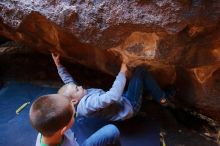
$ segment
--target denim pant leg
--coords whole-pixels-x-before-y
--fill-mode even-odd
[[[158,102],[162,99],[161,98],[165,97],[165,94],[161,89],[157,83],[153,78],[149,72],[143,67],[137,67],[133,76],[130,81],[128,86],[128,90],[126,92],[126,96],[125,96],[130,102],[133,107],[135,115],[138,111],[139,111],[142,103],[142,98],[143,90],[144,90],[154,97],[153,98]]]
[[[111,124],[109,124],[105,126],[100,129],[93,134],[83,142],[82,146],[118,146],[122,145],[120,143],[120,133],[117,127]]]
[[[161,98],[165,98],[165,94],[163,90],[161,90],[161,89],[157,83],[153,78],[151,74],[144,68],[143,67],[139,69],[139,71],[140,69],[144,80],[144,90],[150,94],[157,102],[160,102]]]
[[[144,83],[143,80],[144,82],[142,75],[142,71],[138,69],[136,69],[135,72],[132,77],[129,83],[128,88],[128,89],[125,94],[125,98],[127,98],[130,102],[133,108],[134,112],[134,114],[138,114],[137,113],[140,109],[142,102],[143,87]]]

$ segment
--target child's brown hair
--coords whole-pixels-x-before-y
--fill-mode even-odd
[[[56,132],[65,126],[69,123],[75,111],[74,110],[70,100],[64,96],[57,94],[48,94],[50,95],[46,95],[38,97],[33,103],[30,109],[29,115],[31,124],[35,129],[43,135],[46,136],[51,136]]]

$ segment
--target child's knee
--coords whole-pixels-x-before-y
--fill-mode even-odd
[[[114,125],[113,124],[109,124],[105,126],[111,134],[115,136],[115,137],[119,137],[120,136],[120,132],[118,128]]]
[[[148,72],[146,67],[142,65],[135,68],[135,74],[137,75],[138,74],[147,73]]]

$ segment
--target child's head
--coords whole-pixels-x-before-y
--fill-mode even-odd
[[[78,103],[85,94],[86,96],[86,90],[81,87],[83,86],[77,86],[76,84],[70,83],[68,84],[67,84],[63,86],[59,89],[58,94],[64,95],[64,96],[68,97],[74,101],[74,103]]]
[[[54,135],[55,133],[60,132],[59,134],[63,135],[65,131],[71,127],[74,121],[73,116],[74,113],[75,115],[75,110],[73,105],[71,101],[67,98],[64,96],[57,94],[51,94],[49,95],[45,95],[38,98],[34,101],[30,109],[30,113],[29,113],[31,125],[39,132],[44,136],[45,136],[49,137]]]

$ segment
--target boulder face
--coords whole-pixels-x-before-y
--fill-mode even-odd
[[[220,1],[192,0],[131,0],[129,1],[121,0],[45,0],[1,0],[0,5],[0,35],[39,51],[43,53],[49,53],[50,50],[55,50],[71,61],[79,63],[89,67],[94,68],[113,75],[117,74],[120,64],[120,59],[119,54],[112,53],[110,50],[115,49],[128,56],[130,60],[129,66],[133,67],[139,64],[145,64],[162,86],[175,83],[178,89],[177,95],[176,99],[183,105],[192,108],[201,113],[218,121],[220,121],[220,54]]]

